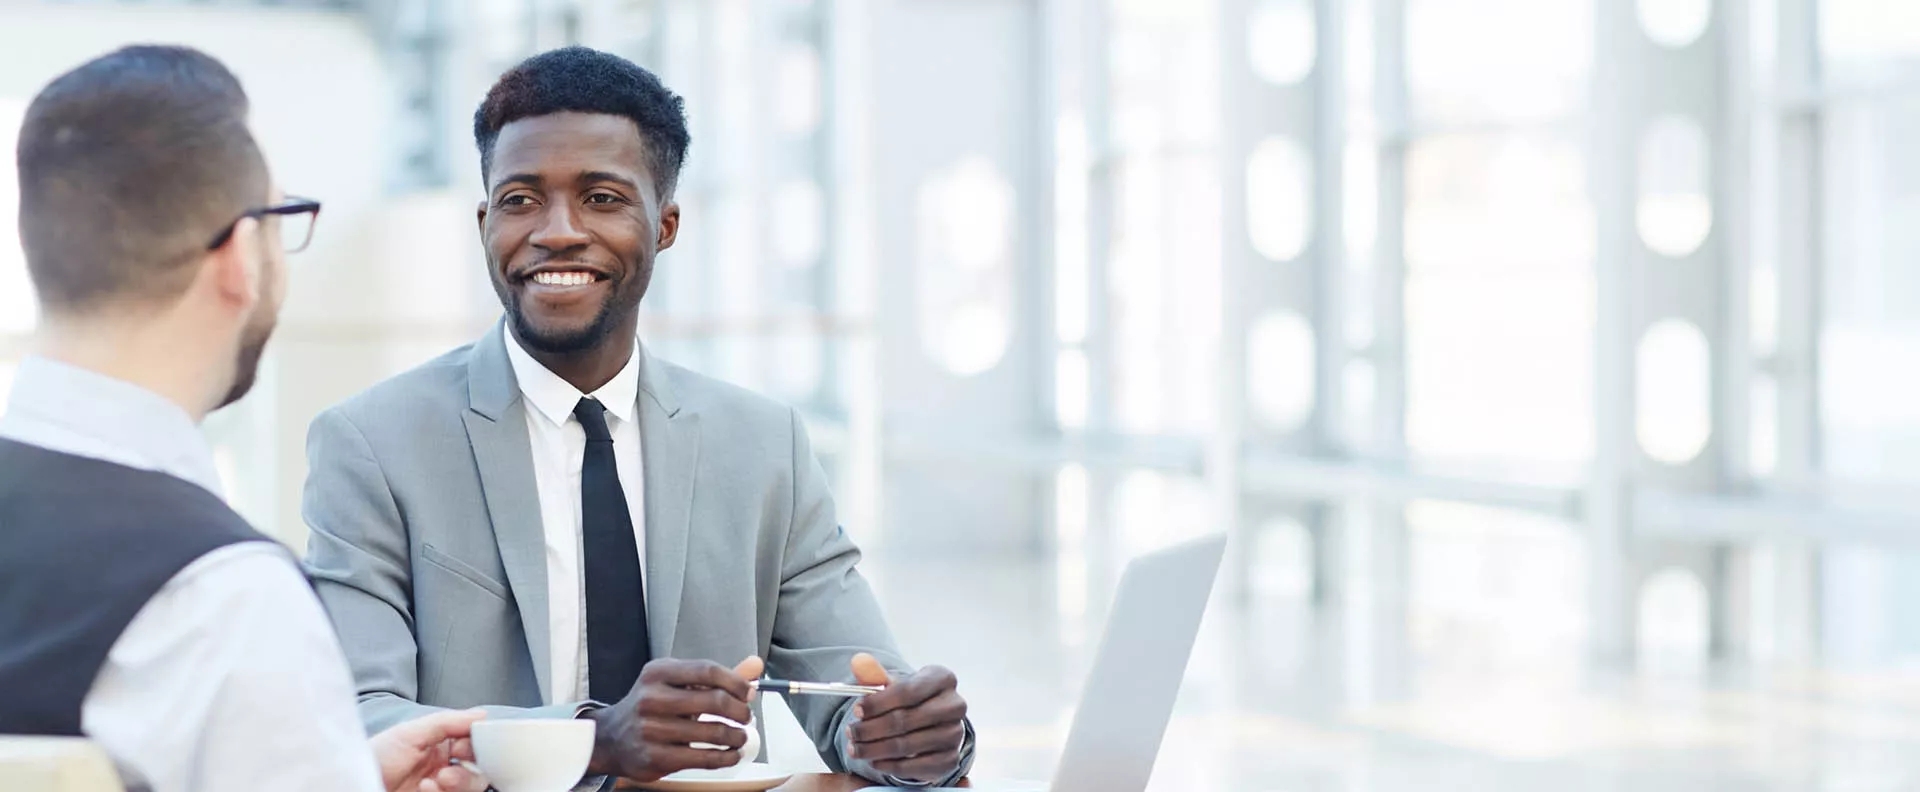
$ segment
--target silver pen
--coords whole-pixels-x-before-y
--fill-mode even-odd
[[[764,693],[779,693],[785,695],[817,695],[859,698],[884,691],[883,687],[835,683],[803,682],[774,679],[760,679],[749,683],[758,691]]]

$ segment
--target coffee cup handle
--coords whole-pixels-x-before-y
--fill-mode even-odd
[[[757,729],[753,726],[752,721],[742,724],[718,715],[707,713],[699,716],[697,720],[704,722],[722,723],[745,732],[746,742],[740,751],[743,763],[750,763],[759,760],[762,746]],[[709,750],[726,750],[725,746],[695,742],[690,747]]]

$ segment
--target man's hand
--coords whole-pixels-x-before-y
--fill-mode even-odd
[[[966,702],[957,691],[957,679],[949,669],[931,665],[909,676],[893,680],[873,656],[863,653],[854,656],[851,667],[858,684],[887,687],[885,691],[864,697],[854,708],[855,721],[850,727],[849,748],[852,758],[867,761],[880,771],[903,780],[925,783],[941,780],[959,768],[965,733]]]
[[[482,792],[487,785],[483,778],[465,768],[451,764],[453,759],[473,760],[470,733],[473,723],[484,718],[486,713],[478,710],[440,712],[393,726],[370,738],[370,745],[376,757],[385,789],[389,792]]]
[[[596,722],[595,748],[588,773],[613,775],[647,783],[683,769],[714,769],[730,767],[741,762],[745,732],[723,723],[698,721],[702,714],[718,715],[742,724],[751,721],[749,680],[759,678],[765,664],[752,656],[731,670],[710,661],[658,659],[647,664],[631,692],[620,703],[585,714]],[[726,746],[723,751],[691,747],[692,742]]]

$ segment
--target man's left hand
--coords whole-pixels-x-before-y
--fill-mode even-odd
[[[439,712],[392,726],[370,739],[370,746],[375,754],[385,788],[389,792],[479,792],[487,787],[484,777],[452,762],[456,759],[471,761],[473,757],[470,735],[472,725],[486,716],[479,710]]]
[[[873,656],[863,653],[855,656],[851,665],[858,684],[884,686],[886,690],[865,697],[854,706],[855,723],[850,727],[849,750],[852,758],[868,761],[878,770],[903,780],[924,783],[942,780],[959,768],[965,733],[966,702],[957,691],[957,679],[951,671],[937,666],[928,666],[913,674],[892,679]]]

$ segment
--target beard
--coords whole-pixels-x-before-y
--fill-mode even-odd
[[[271,299],[278,285],[273,281],[280,266],[270,266],[275,260],[270,249],[262,248],[263,274],[259,283],[254,312],[242,329],[232,382],[227,393],[215,409],[223,408],[238,401],[249,393],[257,380],[258,368],[266,346],[277,324],[277,308]]]
[[[638,305],[637,299],[630,306],[616,293],[602,303],[593,320],[586,326],[577,330],[555,329],[541,329],[534,327],[522,310],[518,293],[510,292],[507,305],[507,312],[517,339],[534,351],[557,355],[569,355],[595,348],[608,337],[620,323],[623,316]]]
[[[266,345],[276,325],[276,320],[264,309],[257,314],[265,319],[251,322],[243,330],[235,368],[234,381],[216,409],[224,408],[238,401],[249,393],[257,380],[258,367]]]
[[[646,260],[624,277],[616,276],[609,294],[599,307],[592,320],[581,328],[538,328],[522,308],[522,291],[507,286],[500,278],[495,280],[496,291],[501,299],[516,338],[531,351],[552,355],[573,355],[597,348],[608,340],[624,322],[632,318],[648,289],[652,273],[652,263]]]

